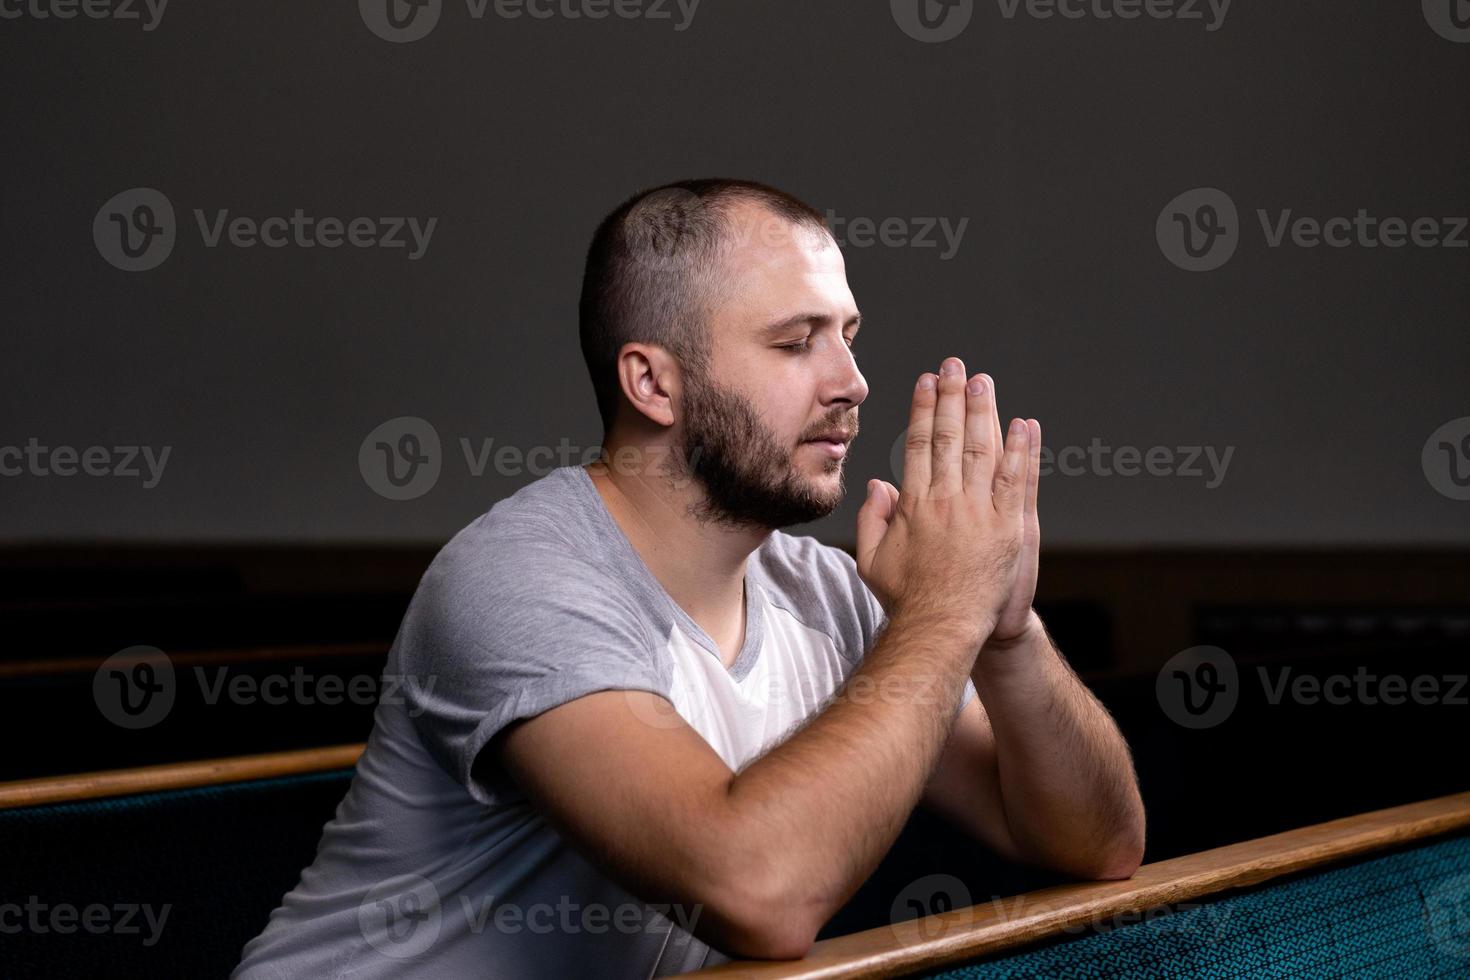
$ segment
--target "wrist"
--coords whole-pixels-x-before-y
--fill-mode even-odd
[[[988,620],[978,621],[969,616],[963,616],[947,610],[906,605],[894,613],[890,620],[890,626],[903,630],[911,630],[935,640],[940,640],[946,645],[966,650],[972,661],[993,633],[994,623]]]
[[[1016,632],[1003,633],[992,630],[985,636],[984,649],[988,652],[1010,652],[1018,649],[1031,647],[1038,638],[1045,635],[1045,629],[1036,610],[1032,606],[1028,611],[1024,626]]]
[[[989,640],[982,647],[973,667],[972,676],[978,692],[992,697],[997,687],[1019,683],[1030,685],[1052,675],[1055,657],[1051,655],[1052,645],[1038,614],[1033,609],[1029,614],[1026,627],[1019,633]]]

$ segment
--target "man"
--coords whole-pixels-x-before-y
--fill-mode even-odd
[[[844,455],[868,389],[853,355],[860,320],[837,247],[818,212],[787,194],[749,181],[705,180],[668,185],[630,198],[600,225],[589,252],[581,305],[581,341],[606,431],[598,464],[561,467],[498,503],[446,544],[422,579],[392,649],[387,672],[408,678],[406,703],[382,702],[356,776],[310,866],[245,953],[236,977],[665,976],[738,957],[797,958],[883,857],[915,805],[922,801],[1004,855],[1087,877],[1128,877],[1142,858],[1144,818],[1127,749],[1109,717],[1060,658],[1031,606],[1037,576],[1039,423],[1019,420],[1003,439],[991,380],[951,358],[914,388],[902,490],[875,479],[857,519],[857,556],[778,529],[828,515],[844,497]]]

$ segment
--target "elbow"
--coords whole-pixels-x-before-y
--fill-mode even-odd
[[[1094,880],[1125,880],[1131,878],[1138,870],[1142,863],[1142,852],[1127,851],[1110,857],[1090,872],[1087,876]]]
[[[1140,827],[1137,831],[1117,835],[1104,847],[1099,848],[1096,853],[1097,857],[1084,872],[1085,877],[1096,880],[1124,880],[1132,877],[1142,865],[1145,851],[1145,837]]]
[[[736,872],[741,885],[727,890],[720,914],[722,938],[719,946],[728,954],[742,958],[784,960],[798,959],[807,955],[824,920],[807,897],[798,893],[781,873],[753,875],[747,870]]]
[[[1146,850],[1146,817],[1143,805],[1135,790],[1133,804],[1113,826],[1112,831],[1092,849],[1095,859],[1086,876],[1096,880],[1124,880],[1132,877],[1142,865]]]
[[[815,932],[804,928],[777,915],[767,913],[752,918],[740,924],[738,934],[732,937],[732,942],[725,948],[728,953],[743,959],[793,960],[803,958],[810,950],[815,938]]]

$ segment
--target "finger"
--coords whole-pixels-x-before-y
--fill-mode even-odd
[[[905,458],[902,482],[904,491],[919,498],[928,496],[931,477],[932,440],[934,411],[937,400],[937,379],[934,374],[925,372],[917,381],[912,398],[910,415],[905,444]],[[925,388],[926,380],[931,383],[931,387]]]
[[[964,363],[957,357],[948,357],[942,363],[938,388],[938,401],[934,412],[930,487],[932,497],[953,498],[963,491],[963,461],[966,439],[967,399]]]
[[[1028,419],[1029,464],[1025,505],[1025,511],[1028,516],[1034,516],[1037,512],[1037,503],[1039,491],[1041,436],[1040,424],[1038,420]]]
[[[870,567],[872,556],[887,531],[895,501],[889,494],[886,484],[872,479],[868,485],[868,496],[857,515],[856,538],[856,558],[859,568],[865,570]]]
[[[894,485],[884,480],[875,478],[873,481],[876,485],[874,489],[874,495],[888,500],[890,505],[891,510],[896,510],[897,501],[899,492]],[[889,518],[891,520],[892,514],[890,511]]]
[[[982,373],[971,378],[967,391],[966,437],[963,481],[967,491],[988,493],[992,487],[997,457],[1003,445],[998,422],[992,409],[993,379]],[[977,382],[982,386],[979,392],[969,391]]]
[[[1001,452],[1000,448],[1004,445],[1005,438],[998,408],[998,400],[993,377],[988,379],[989,383],[990,405],[992,422],[993,444],[997,449],[997,454]]]
[[[1029,456],[1027,427],[1024,420],[1014,419],[1010,427],[1003,456],[995,474],[992,497],[996,510],[1008,516],[1020,516],[1024,504],[1026,489],[1026,473]]]

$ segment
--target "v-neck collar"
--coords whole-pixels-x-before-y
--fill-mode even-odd
[[[571,480],[587,498],[597,520],[608,531],[607,536],[620,551],[623,561],[641,577],[652,594],[660,596],[669,608],[676,621],[697,644],[711,654],[724,667],[723,658],[719,647],[701,626],[674,600],[652,572],[608,509],[590,475],[582,465],[572,465],[565,468],[572,471]],[[745,623],[743,644],[735,662],[726,669],[729,675],[738,682],[747,676],[758,661],[762,645],[765,603],[752,570],[752,562],[748,560],[744,584]]]

